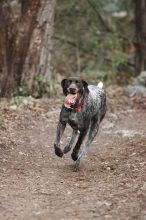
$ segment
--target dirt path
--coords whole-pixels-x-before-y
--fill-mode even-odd
[[[65,155],[63,159],[56,157],[52,146],[54,141],[60,103],[56,102],[52,104],[51,101],[35,101],[30,104],[25,105],[21,105],[17,108],[3,103],[1,106],[0,129],[0,220],[7,220],[79,220],[88,219],[111,220],[142,220],[146,219],[146,179],[145,173],[146,151],[146,109],[141,102],[136,104],[124,97],[117,97],[111,96],[108,101],[109,110],[89,153],[82,163],[80,172],[76,173],[72,171],[74,162],[70,159],[70,153]],[[67,129],[65,133],[62,145],[69,136],[71,130]]]

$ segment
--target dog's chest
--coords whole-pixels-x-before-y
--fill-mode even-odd
[[[73,129],[81,130],[83,130],[81,129],[85,127],[85,123],[86,121],[84,117],[84,115],[81,111],[77,111],[67,112],[63,111],[62,113],[61,111],[61,118],[60,116],[61,121],[63,121],[69,124]]]
[[[82,116],[81,112],[73,112],[69,114],[68,120],[68,124],[74,129],[78,129],[79,131],[83,126],[84,128],[84,123],[83,114]]]

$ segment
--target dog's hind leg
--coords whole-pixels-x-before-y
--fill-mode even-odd
[[[63,156],[63,152],[60,148],[60,141],[66,126],[66,123],[63,123],[59,122],[57,128],[56,139],[54,144],[55,154],[60,157],[62,157]]]
[[[68,144],[66,144],[66,146],[64,148],[63,152],[64,154],[68,153],[71,149],[75,141],[78,134],[78,130],[73,130],[71,139],[70,140]]]
[[[98,120],[94,118],[93,118],[91,122],[91,126],[90,127],[88,136],[87,140],[83,149],[79,155],[77,160],[75,164],[74,171],[79,171],[80,167],[81,160],[86,153],[87,153],[90,146],[98,131],[99,127],[99,120]]]

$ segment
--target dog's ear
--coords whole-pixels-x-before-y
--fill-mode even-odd
[[[82,80],[82,81],[84,88],[86,94],[89,94],[88,83],[84,80]]]
[[[63,91],[64,95],[67,96],[67,79],[63,79],[61,82],[61,84]]]

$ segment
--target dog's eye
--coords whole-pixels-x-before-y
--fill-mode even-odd
[[[80,82],[76,80],[75,83],[78,84]]]

